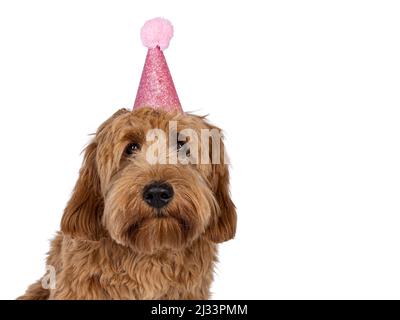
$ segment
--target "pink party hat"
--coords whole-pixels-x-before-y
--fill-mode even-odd
[[[169,42],[173,35],[173,26],[168,20],[161,18],[156,18],[146,22],[141,30],[141,39],[144,46],[148,48],[148,52],[146,58],[136,98],[133,109],[137,108],[146,107],[159,108],[168,111],[176,111],[183,112],[168,66],[165,58],[163,52],[169,46]]]

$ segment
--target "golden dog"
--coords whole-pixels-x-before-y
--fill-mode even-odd
[[[169,123],[175,120],[178,131],[189,128],[200,135],[202,130],[218,129],[207,122],[203,117],[148,108],[140,108],[133,111],[121,109],[100,126],[95,136],[86,149],[80,174],[71,198],[66,207],[61,223],[61,230],[52,241],[47,263],[56,273],[56,285],[47,289],[43,284],[43,278],[30,286],[21,299],[209,299],[214,265],[217,258],[216,244],[233,238],[236,230],[236,216],[235,207],[229,195],[229,177],[227,165],[222,160],[218,163],[169,163],[171,151],[166,152],[165,163],[149,163],[147,156],[152,144],[146,140],[148,130],[161,129],[168,133],[168,144],[174,136],[176,145],[175,153],[184,147],[186,156],[206,152],[209,158],[215,146],[211,142],[198,144],[198,150],[192,150],[191,140],[179,141],[179,132],[171,133]],[[221,141],[219,147],[222,155],[225,147]]]

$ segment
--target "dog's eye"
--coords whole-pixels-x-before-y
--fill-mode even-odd
[[[140,150],[140,144],[136,143],[130,143],[130,145],[129,143],[125,149],[125,154],[127,155],[131,155],[137,151]]]
[[[177,150],[180,150],[186,143],[186,141],[179,141],[178,139],[177,144]]]
[[[182,146],[186,145],[187,141],[182,141],[178,140],[177,143],[177,151],[179,151],[184,147]],[[190,150],[188,146],[186,149],[185,155],[186,153],[186,157],[189,157],[190,155]]]

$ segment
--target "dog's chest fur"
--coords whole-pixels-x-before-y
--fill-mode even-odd
[[[117,244],[112,239],[104,239],[97,241],[77,240],[59,234],[53,241],[47,264],[53,265],[56,270],[56,288],[50,292],[49,299],[207,299],[209,295],[209,289],[213,275],[213,268],[216,257],[216,248],[214,244],[205,239],[201,238],[195,242],[187,249],[180,251],[166,251],[151,255],[136,253],[130,249]]]

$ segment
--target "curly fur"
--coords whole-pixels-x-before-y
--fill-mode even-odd
[[[229,177],[227,164],[149,164],[145,157],[145,151],[148,146],[145,137],[148,130],[158,128],[167,131],[169,120],[178,121],[178,130],[190,128],[196,131],[215,128],[202,117],[145,108],[132,111],[121,109],[100,126],[95,136],[86,149],[79,177],[61,221],[61,229],[52,242],[47,262],[56,269],[56,289],[44,289],[40,280],[30,286],[21,299],[209,299],[214,265],[217,258],[216,244],[233,238],[236,230],[236,211],[229,194]],[[175,192],[173,200],[163,209],[161,216],[156,216],[154,210],[142,200],[143,187],[153,181],[166,181],[173,186]],[[142,148],[134,157],[124,157],[125,146],[133,141],[141,144]]]

